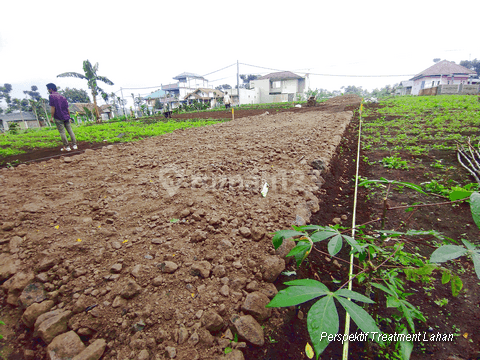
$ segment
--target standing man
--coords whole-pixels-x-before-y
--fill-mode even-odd
[[[70,119],[70,115],[68,109],[68,103],[65,97],[61,95],[57,92],[57,88],[55,84],[50,83],[46,85],[49,93],[49,105],[51,106],[51,110],[52,122],[54,121],[59,132],[64,146],[60,151],[71,151],[65,132],[65,128],[66,129],[71,139],[73,145],[73,149],[76,150],[77,149],[76,140],[75,136],[71,127]]]
[[[225,92],[224,99],[225,108],[227,109],[231,107],[231,99],[229,95],[228,96],[228,92]]]

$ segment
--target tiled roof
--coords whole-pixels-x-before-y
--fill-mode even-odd
[[[180,74],[173,78],[177,80],[189,77],[191,78],[195,78],[204,79],[203,77],[197,74],[187,72],[183,72],[185,73]]]
[[[145,99],[153,99],[160,98],[165,96],[165,91],[161,90],[158,90],[148,95],[144,96]]]
[[[437,75],[465,74],[476,74],[476,72],[467,68],[449,61],[444,60],[435,64],[414,76],[411,80],[415,80],[422,77]]]
[[[285,72],[281,72],[271,73],[258,78],[258,80],[268,79],[273,80],[279,80],[298,79],[302,79],[302,77],[293,73],[289,71],[283,71]]]
[[[17,113],[0,114],[0,119],[6,121],[20,121],[24,120],[27,121],[36,120],[36,119],[35,115],[31,112],[23,112],[21,113],[19,112]]]

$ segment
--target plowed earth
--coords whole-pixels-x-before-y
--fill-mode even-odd
[[[251,291],[260,291],[272,298],[276,291],[271,277],[267,276],[265,262],[275,254],[269,233],[299,223],[309,222],[312,214],[319,211],[318,192],[323,184],[322,167],[315,171],[312,161],[327,168],[346,129],[359,102],[358,97],[344,97],[314,108],[266,113],[240,118],[208,127],[184,130],[132,144],[110,145],[94,150],[79,146],[82,151],[44,161],[22,164],[12,169],[4,168],[1,174],[1,219],[3,223],[2,263],[14,265],[17,273],[33,273],[59,308],[73,311],[68,327],[81,335],[85,343],[102,337],[108,344],[103,359],[133,359],[143,350],[147,350],[152,358],[164,358],[166,347],[175,347],[177,359],[220,359],[227,344],[221,341],[227,329],[232,327],[231,317],[241,313],[246,297]],[[12,358],[22,358],[24,349],[33,349],[36,359],[46,358],[46,344],[19,320],[24,310],[18,303],[18,294],[13,291],[3,294],[0,318],[8,324],[2,328],[7,344],[15,349]],[[268,320],[259,320],[267,333],[283,323],[284,311],[274,310]],[[205,314],[212,310],[219,314],[224,322],[218,330],[205,331]],[[131,286],[139,290],[132,296],[124,293]],[[269,184],[268,193],[264,198],[261,193],[265,183]],[[301,356],[297,349],[292,349],[290,358]],[[245,352],[257,350],[247,341]],[[193,333],[201,335],[198,341],[190,339]]]
[[[275,254],[270,233],[303,221],[325,226],[343,217],[342,226],[350,227],[352,221],[353,185],[356,163],[358,116],[351,113],[359,107],[359,98],[342,96],[313,108],[296,109],[235,111],[235,120],[205,128],[189,129],[131,144],[80,144],[80,152],[58,156],[58,150],[35,151],[22,156],[21,161],[28,164],[0,172],[1,188],[1,222],[13,225],[0,236],[0,266],[7,261],[16,265],[18,272],[34,273],[54,300],[57,307],[74,312],[68,326],[77,332],[86,345],[102,337],[108,344],[102,359],[144,359],[146,349],[150,359],[167,359],[166,349],[176,348],[176,359],[238,359],[223,355],[237,330],[231,320],[236,316],[249,313],[245,308],[246,296],[257,290],[271,298],[289,280],[306,277],[319,280],[332,289],[347,280],[348,265],[340,260],[349,258],[346,246],[333,261],[327,254],[326,244],[320,243],[299,270],[292,262],[285,268],[297,275],[279,275],[273,283],[265,281],[265,260]],[[478,282],[469,259],[453,262],[451,268],[463,279],[464,287],[459,297],[453,297],[449,285],[442,285],[438,273],[431,283],[407,283],[406,291],[415,294],[406,298],[421,310],[427,319],[426,323],[415,322],[417,333],[429,335],[433,333],[455,334],[453,342],[415,341],[411,359],[477,359],[480,352],[479,324],[480,320]],[[264,344],[259,347],[240,337],[238,348],[247,360],[307,359],[304,346],[309,341],[306,317],[311,302],[295,308],[275,309],[266,320],[258,320],[264,331]],[[390,229],[434,229],[453,239],[465,238],[478,244],[478,231],[471,217],[468,203],[455,206],[439,206],[408,212],[394,210],[388,214],[386,227]],[[360,161],[360,174],[371,179],[385,178],[418,183],[429,180],[435,173],[463,183],[472,181],[458,165],[454,153],[432,152],[427,156],[415,157],[402,152],[401,157],[424,164],[408,171],[386,169],[378,163],[387,153],[361,151],[371,164]],[[6,323],[0,330],[5,337],[0,343],[9,359],[24,359],[24,350],[33,350],[34,359],[46,359],[46,345],[20,319],[24,311],[15,298],[1,297],[0,319]],[[382,213],[382,191],[372,192],[360,187],[357,208],[357,225],[377,219]],[[394,346],[382,352],[374,342],[353,341],[350,345],[350,359],[395,359]],[[385,297],[380,296],[368,310],[379,322],[381,330],[388,334],[395,333],[396,311],[385,307]],[[389,202],[390,207],[417,202],[437,202],[435,198],[404,191],[392,191]],[[205,331],[205,316],[211,310],[218,312],[223,322],[219,330]],[[433,249],[427,239],[413,239],[407,247],[428,257]],[[174,115],[174,118],[230,118],[231,111]],[[320,359],[340,359],[342,351],[341,342],[331,342]],[[142,287],[132,298],[121,300],[128,280]],[[324,160],[325,170],[314,170],[312,160]],[[441,158],[446,170],[429,167]],[[168,261],[179,267],[172,273],[165,272]],[[260,193],[265,181],[271,186],[265,198]],[[378,221],[366,226],[369,231],[379,227]],[[199,270],[208,267],[212,268],[204,278]],[[39,270],[51,258],[53,267]],[[341,332],[344,315],[339,308]],[[50,156],[50,161],[32,161]],[[441,306],[433,301],[449,300]],[[364,295],[365,288],[353,288]],[[358,330],[352,322],[352,333]]]

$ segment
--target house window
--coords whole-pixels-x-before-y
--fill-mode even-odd
[[[272,84],[272,88],[280,88],[281,86],[281,81],[273,81]]]

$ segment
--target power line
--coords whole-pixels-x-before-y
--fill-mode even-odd
[[[311,75],[324,76],[345,77],[398,77],[415,76],[415,74],[389,75],[353,75],[333,74],[325,74],[311,73],[307,73]],[[270,70],[282,72],[286,71],[288,70],[282,70],[264,67],[253,65],[242,63],[240,63],[240,64],[253,67]]]
[[[236,65],[236,63],[229,65],[223,68],[212,72],[204,75],[201,77],[204,77],[212,74],[223,70],[232,66]]]
[[[311,73],[307,73],[310,75],[324,76],[339,77],[404,77],[415,76],[415,74],[410,74],[390,75],[353,75],[333,74],[323,74]]]

